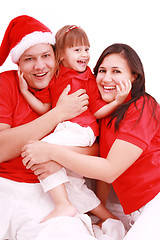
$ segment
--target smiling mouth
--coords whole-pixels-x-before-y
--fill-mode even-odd
[[[85,60],[78,60],[77,62],[82,64],[86,64],[87,61]]]
[[[33,74],[34,76],[39,78],[44,77],[47,73],[46,71],[45,73]]]
[[[103,86],[104,90],[115,90],[116,88],[117,87],[109,86]]]

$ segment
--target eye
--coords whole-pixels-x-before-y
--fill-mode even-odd
[[[85,51],[88,52],[89,52],[89,48],[86,48]]]
[[[32,57],[28,57],[23,60],[27,61],[32,61],[34,59]]]
[[[113,73],[121,73],[121,71],[119,70],[114,70]]]
[[[104,69],[100,69],[99,68],[98,73],[105,73],[107,71]]]
[[[76,48],[75,51],[79,52],[81,50],[78,48]]]
[[[50,56],[50,54],[45,54],[44,53],[43,58],[46,58]]]

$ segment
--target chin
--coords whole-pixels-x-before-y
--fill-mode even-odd
[[[102,98],[105,102],[110,103],[115,100],[115,98],[107,96],[102,96]]]

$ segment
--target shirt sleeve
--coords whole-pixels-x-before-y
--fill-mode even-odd
[[[13,109],[14,105],[13,107],[14,90],[14,86],[16,83],[15,79],[14,74],[13,74],[9,72],[8,73],[7,75],[4,71],[4,73],[0,73],[0,123],[5,123],[11,125],[12,125],[12,121]]]
[[[91,76],[88,83],[87,84],[87,88],[86,86],[88,97],[89,95],[89,104],[92,114],[93,114],[99,110],[101,108],[106,105],[106,102],[103,100],[102,99],[97,86],[96,80],[94,76]]]
[[[132,104],[127,112],[125,117],[120,126],[117,138],[122,140],[127,141],[139,147],[143,150],[145,150],[152,140],[158,128],[158,124],[156,120],[152,115],[152,110],[151,103],[146,100],[142,115],[140,116],[143,102],[143,98],[142,98],[138,101],[137,102],[137,106],[134,105],[134,103]],[[141,119],[138,121],[139,117]]]

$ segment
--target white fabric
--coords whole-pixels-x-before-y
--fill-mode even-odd
[[[52,240],[54,239],[59,240],[102,240],[107,239],[111,240],[115,240],[115,232],[113,232],[113,238],[111,238],[112,229],[112,225],[108,224],[107,231],[103,229],[103,231],[94,228],[94,232],[93,230],[90,217],[85,214],[79,214],[74,217],[60,217],[54,218],[41,224],[39,222],[50,212],[54,209],[53,201],[50,198],[49,193],[44,193],[40,184],[39,183],[35,184],[21,183],[9,180],[2,178],[0,178],[0,235],[0,240],[6,240],[4,239],[15,240],[45,240],[43,239]],[[119,230],[116,227],[115,231],[122,231],[119,235],[118,240],[122,240],[121,236],[124,230],[120,226]],[[94,237],[97,233],[98,238]]]
[[[23,37],[21,41],[13,48],[12,48],[10,52],[12,59],[13,62],[16,63],[17,63],[22,54],[28,49],[32,46],[36,44],[44,43],[49,44],[47,43],[54,45],[55,43],[55,35],[50,32],[35,31],[35,32],[30,33]]]
[[[83,178],[83,177],[73,172],[66,168],[67,176],[64,168],[63,168],[56,173],[49,176],[45,180],[40,181],[45,192],[50,190],[63,183],[65,183],[66,189],[71,203],[75,206],[79,213],[85,213],[95,208],[100,204],[100,200],[97,197],[94,192],[87,187]],[[53,133],[42,139],[44,141],[61,145],[74,146],[88,146],[92,145],[96,138],[93,131],[90,127],[81,127],[79,124],[70,122],[71,121],[64,121],[66,122],[59,123]]]
[[[55,129],[53,133],[50,134],[41,140],[50,143],[62,145],[71,146],[82,146],[80,147],[90,146],[95,142],[96,138],[93,131],[90,127],[83,127],[76,123],[73,123],[69,121],[64,121],[66,122],[59,123]]]
[[[72,177],[72,172],[68,170],[67,172],[69,172],[70,176],[69,175],[67,176],[64,168],[62,168],[62,169],[51,175],[42,181],[40,181],[45,192],[46,192],[53,188],[57,186],[61,183],[65,182],[65,186],[68,194],[69,199],[71,202],[76,208],[79,213],[86,213],[97,207],[101,202],[100,201],[92,190],[88,188],[86,184],[85,185],[85,180],[81,177],[74,173]]]
[[[93,225],[93,229],[95,233],[96,238],[102,240],[122,240],[124,238],[125,234],[125,230],[124,226],[120,220],[111,219],[107,219],[102,225],[102,229],[100,229],[100,227],[96,225]]]
[[[49,176],[43,180],[40,180],[40,182],[45,193],[46,192],[47,192],[53,188],[57,187],[59,185],[69,181],[69,179],[66,173],[66,170],[63,168],[61,168],[61,169],[54,174],[53,174]]]
[[[159,240],[160,238],[160,192],[156,197],[147,204],[145,206],[142,211],[139,215],[136,221],[126,235],[124,239],[125,240],[152,240],[150,239]],[[135,217],[135,213],[134,215],[134,219]]]

